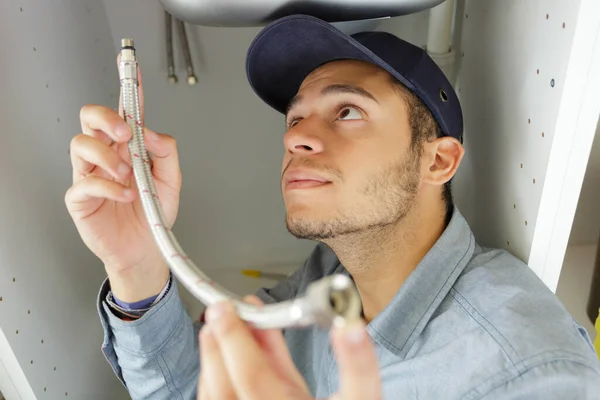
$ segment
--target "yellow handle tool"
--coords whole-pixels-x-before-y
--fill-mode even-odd
[[[264,272],[259,270],[242,270],[242,274],[249,277],[254,278],[262,278],[271,279],[279,281],[283,280],[287,278],[287,275],[283,274],[277,273]]]

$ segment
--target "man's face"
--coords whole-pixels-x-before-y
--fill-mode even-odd
[[[321,240],[383,227],[397,222],[403,218],[413,205],[420,185],[420,154],[412,145],[407,105],[397,90],[392,87],[389,74],[372,65],[358,61],[339,61],[324,65],[309,75],[299,89],[296,100],[292,101],[286,120],[287,131],[284,137],[285,152],[282,171],[282,191],[287,213],[286,222],[289,232],[300,238]]]

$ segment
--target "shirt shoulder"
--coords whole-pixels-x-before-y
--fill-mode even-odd
[[[486,338],[491,346],[486,349],[487,354],[496,354],[489,359],[497,361],[497,386],[522,376],[534,376],[535,371],[550,365],[558,381],[572,375],[572,364],[595,371],[596,379],[600,378],[600,365],[592,343],[586,331],[576,322],[557,297],[527,265],[507,251],[495,249],[486,249],[478,247],[471,260],[449,293],[445,309],[455,308],[455,315],[460,315],[471,329],[472,338]]]

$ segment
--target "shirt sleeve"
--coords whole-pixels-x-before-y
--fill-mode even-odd
[[[137,319],[144,315],[147,311],[162,300],[167,294],[171,286],[172,274],[170,274],[169,278],[163,289],[159,294],[137,302],[129,303],[120,300],[109,290],[105,300],[112,312],[118,317],[124,320],[132,320]]]
[[[493,389],[483,396],[481,400],[514,400],[518,399],[539,400],[560,400],[564,399],[595,400],[600,399],[600,365],[590,365],[584,362],[580,363],[572,360],[557,360],[546,362],[531,368]]]
[[[134,310],[138,310],[145,309],[149,308],[152,304],[158,297],[158,295],[153,296],[143,300],[131,303],[125,302],[119,299],[115,296],[111,294],[115,303],[119,306],[125,309]]]
[[[151,307],[140,318],[133,321],[125,321],[115,316],[105,300],[110,287],[107,279],[101,287],[98,304],[98,310],[104,332],[102,351],[119,380],[127,389],[132,399],[143,399],[148,400],[161,399],[192,400],[196,398],[197,382],[200,368],[199,363],[198,333],[202,323],[198,321],[193,323],[187,313],[179,295],[176,282],[172,281],[170,289],[162,299]]]

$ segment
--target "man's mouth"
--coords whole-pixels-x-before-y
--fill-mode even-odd
[[[324,186],[332,183],[330,180],[318,174],[308,170],[290,170],[285,173],[284,178],[284,188],[285,190],[314,188]]]

